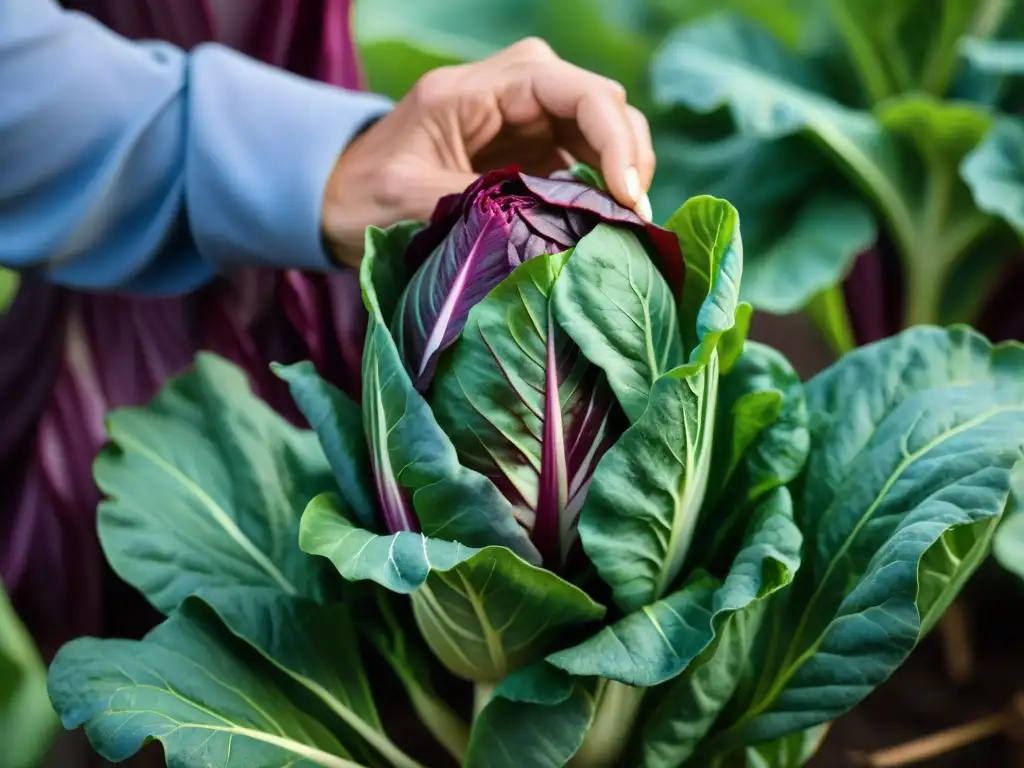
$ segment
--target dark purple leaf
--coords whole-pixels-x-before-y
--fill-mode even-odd
[[[550,205],[588,212],[597,216],[601,222],[617,223],[643,230],[650,242],[659,268],[672,288],[674,296],[681,296],[685,277],[685,267],[679,243],[674,233],[643,219],[634,212],[620,205],[613,199],[601,191],[581,182],[533,177],[522,174],[521,178],[531,193]],[[590,224],[587,233],[595,226],[595,222]]]
[[[423,390],[429,382],[438,356],[461,332],[470,309],[511,272],[515,265],[511,263],[507,246],[510,229],[508,221],[494,210],[492,202],[486,199],[471,208],[463,225],[455,227],[410,282],[397,307],[394,324],[395,341],[417,388]]]

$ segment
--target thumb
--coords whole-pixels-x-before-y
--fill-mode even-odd
[[[405,183],[405,189],[401,190],[408,218],[425,220],[430,218],[440,199],[446,195],[460,194],[478,179],[478,175],[471,172],[441,170],[439,171],[427,171],[409,178]]]

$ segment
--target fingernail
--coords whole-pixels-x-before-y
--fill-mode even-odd
[[[653,218],[652,208],[647,194],[642,194],[635,209],[634,209],[638,216],[647,221],[651,222]]]
[[[624,175],[624,179],[627,193],[634,206],[638,204],[643,193],[641,188],[639,175],[636,167],[628,167]]]

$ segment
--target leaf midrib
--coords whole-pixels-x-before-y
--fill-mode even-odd
[[[174,729],[157,737],[165,745],[167,737],[176,731],[189,729],[219,732],[233,736],[237,735],[274,746],[311,761],[323,768],[366,768],[363,765],[326,752],[316,747],[307,745],[290,738],[280,737],[256,730],[239,726],[222,726],[200,723],[178,721],[159,711],[147,709],[118,709],[112,711],[110,717],[114,714],[123,715],[152,715],[174,723]]]
[[[288,595],[296,596],[300,593],[295,586],[239,527],[234,519],[210,496],[197,484],[178,468],[141,442],[126,434],[121,434],[114,438],[115,442],[145,458],[188,491],[210,514],[213,519],[232,540]]]

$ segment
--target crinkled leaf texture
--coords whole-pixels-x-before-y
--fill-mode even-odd
[[[421,633],[435,654],[455,674],[475,682],[497,683],[520,667],[542,656],[559,631],[601,619],[605,609],[579,589],[550,572],[529,564],[504,547],[471,548],[409,532],[381,536],[357,527],[335,496],[326,495],[313,500],[304,515],[299,539],[304,552],[328,558],[347,581],[372,581],[392,591],[411,595],[414,613]]]
[[[404,757],[383,733],[359,659],[354,627],[346,609],[340,605],[324,606],[267,589],[237,589],[208,592],[188,598],[169,618],[141,641],[78,639],[64,647],[52,664],[49,679],[49,695],[66,728],[83,725],[96,751],[112,762],[129,758],[151,739],[162,742],[168,765],[190,768],[211,765],[245,768],[276,768],[283,764],[332,768],[355,768],[378,753],[386,758]],[[408,758],[402,765],[415,766]]]
[[[334,488],[334,479],[314,433],[293,427],[251,391],[244,371],[219,357],[204,352],[197,357],[193,370],[172,380],[147,408],[115,410],[107,419],[111,443],[97,459],[94,470],[97,483],[107,498],[99,509],[99,533],[106,557],[116,572],[165,614],[171,611],[188,595],[205,588],[245,586],[274,588],[287,595],[319,596],[323,571],[300,551],[297,542],[299,519],[309,498]]]
[[[682,671],[654,693],[652,709],[642,727],[641,764],[648,767],[678,765],[691,757],[735,694],[750,663],[751,654],[772,601],[780,599],[779,592],[790,585],[800,565],[802,537],[794,521],[791,496],[785,487],[767,493],[753,514],[746,537],[722,585],[707,597],[692,587],[680,591],[676,601],[693,606],[706,606],[709,610],[693,628],[677,627],[671,635],[673,647],[655,656],[661,661],[663,674]],[[644,627],[647,636],[635,638],[645,644],[651,644],[650,628]],[[657,615],[658,603],[650,608]]]
[[[580,516],[580,538],[587,554],[622,609],[630,612],[661,598],[679,576],[705,496],[711,464],[719,370],[717,343],[734,327],[742,266],[736,210],[724,201],[704,196],[688,201],[668,223],[682,244],[689,275],[683,299],[683,338],[690,341],[690,361],[654,377],[651,382],[638,376],[638,385],[628,388],[637,418],[598,464]],[[653,345],[636,341],[642,335],[622,318],[615,326],[620,336],[634,338],[627,356],[591,355],[587,348],[602,350],[572,324],[565,326],[591,360],[604,365],[614,388],[613,370],[623,356],[643,366]],[[596,270],[576,275],[580,284],[591,283],[594,298],[603,291],[604,273]],[[704,296],[699,303],[690,288],[703,286]],[[621,277],[626,272],[609,264],[606,270]],[[588,311],[596,317],[606,317],[599,306]],[[658,333],[670,333],[660,325],[665,318],[655,320]],[[563,272],[569,272],[581,248],[577,250]],[[657,367],[652,363],[643,369],[648,378]],[[653,318],[641,301],[642,317]],[[621,400],[625,388],[615,389]]]
[[[469,323],[447,359],[438,369],[429,401],[439,424],[450,437],[464,465],[489,477],[516,506],[516,513],[549,568],[561,571],[574,547],[579,510],[598,461],[622,431],[624,419],[601,368],[591,363],[553,318],[552,295],[560,269],[571,253],[538,256],[519,267],[470,312]]]
[[[705,749],[716,752],[773,739],[829,721],[851,708],[892,673],[936,620],[989,550],[990,539],[1011,499],[1011,488],[1019,481],[1024,434],[1024,347],[1014,342],[992,347],[983,337],[961,326],[947,331],[924,326],[858,350],[806,384],[811,414],[811,453],[797,505],[797,521],[805,536],[803,564],[785,606],[776,606],[774,651],[760,658],[742,687],[730,721],[720,721]]]

